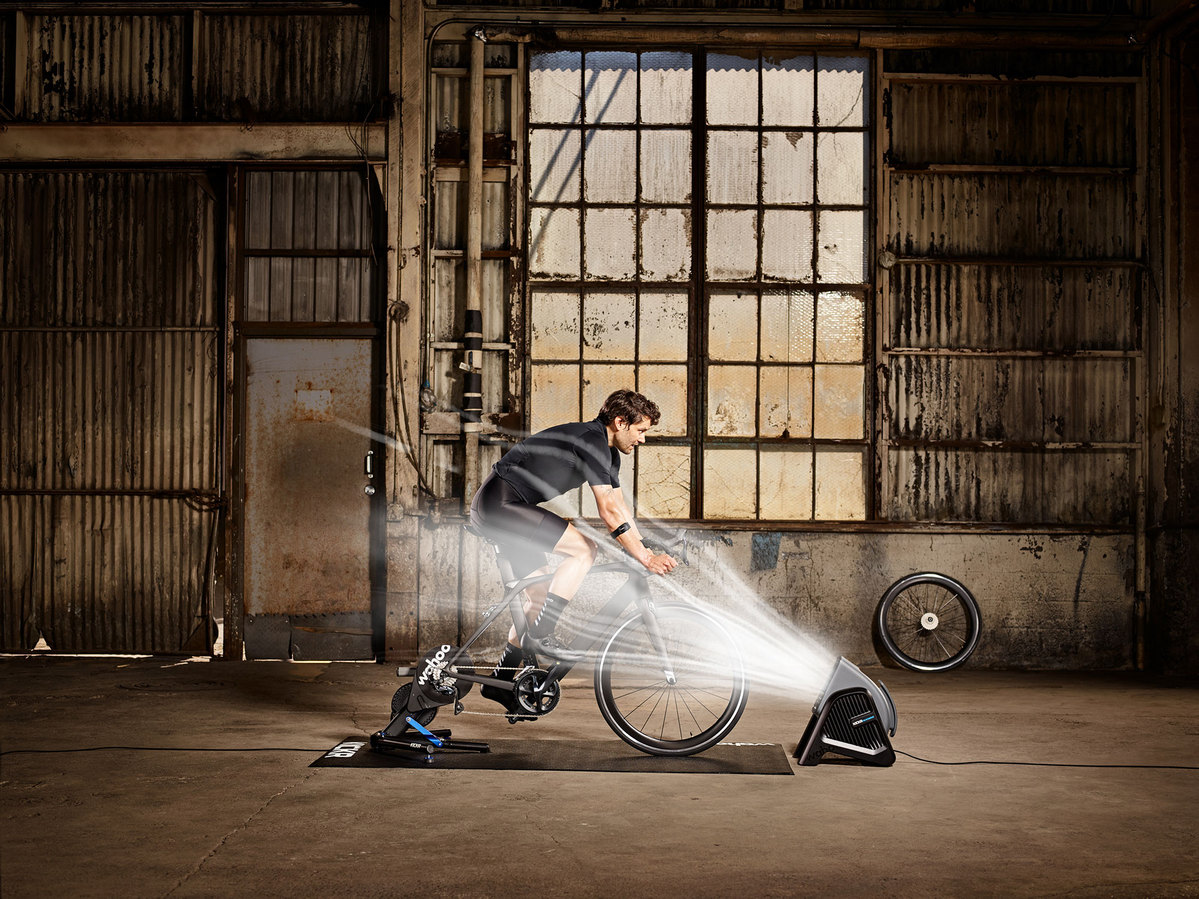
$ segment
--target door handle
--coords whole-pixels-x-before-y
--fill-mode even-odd
[[[364,473],[368,481],[374,478],[373,463],[374,450],[370,450],[365,454],[364,461]],[[376,490],[373,484],[368,483],[364,489],[365,494],[369,496],[374,496]]]

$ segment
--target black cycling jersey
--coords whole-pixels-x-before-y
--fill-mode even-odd
[[[552,427],[535,434],[513,447],[493,468],[494,474],[508,483],[525,502],[537,504],[551,499],[586,482],[594,486],[610,486],[619,488],[620,453],[617,449],[608,445],[606,425],[598,418],[588,422],[572,423]]]

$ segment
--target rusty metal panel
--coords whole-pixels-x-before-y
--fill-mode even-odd
[[[364,492],[363,459],[371,447],[370,377],[373,343],[370,339],[255,338],[247,342],[244,532],[245,536],[245,606],[247,617],[247,653],[254,657],[302,656],[338,652],[361,658],[370,656],[370,499]],[[276,648],[270,636],[260,640],[259,621],[285,625],[283,646]]]
[[[107,120],[176,121],[183,119],[185,21],[184,16],[119,14],[73,15],[29,15],[27,58],[31,61],[26,77],[25,111],[22,117],[34,121],[103,121]]]
[[[0,330],[0,349],[3,353],[6,423],[0,449],[4,486],[11,490],[100,491],[160,493],[166,491],[211,491],[218,480],[216,465],[219,333],[208,329],[163,331],[65,330]]]
[[[1025,443],[1131,443],[1135,438],[1131,360],[1124,358],[1032,358],[904,355],[892,357],[888,374],[890,386],[885,413],[891,439],[933,441],[1003,441]]]
[[[1004,266],[938,263],[899,265],[890,273],[890,347],[919,349],[946,348],[986,350],[1137,350],[1136,304],[1139,276],[1133,267],[1075,266]]]
[[[27,650],[40,632],[56,650],[180,652],[207,650],[207,591],[217,514],[220,345],[214,265],[214,211],[210,193],[198,175],[127,173],[13,174],[0,178],[0,197],[24,226],[0,231],[0,379],[6,386],[0,406],[0,487],[6,524],[0,554],[12,560],[3,570],[6,608],[4,647]]]
[[[1039,259],[1127,259],[1136,256],[1134,184],[1131,178],[1106,175],[996,172],[963,174],[894,172],[891,176],[888,230],[894,250],[908,256],[958,256],[1021,257]]]
[[[156,652],[205,651],[209,641],[205,581],[213,545],[215,519],[211,513],[174,499],[128,495],[0,495],[0,517],[6,538],[0,572],[5,580],[3,646],[10,651],[29,650],[42,637],[52,650],[64,652]]]
[[[372,20],[368,14],[344,12],[302,15],[253,15],[210,13],[199,16],[196,62],[196,93],[197,117],[207,121],[363,121],[371,114],[378,91],[374,59]]]
[[[5,287],[0,296],[0,327],[216,327],[212,188],[203,174],[94,172],[90,173],[7,173],[0,177],[0,207],[13,211],[12,218],[1,226],[0,265]]]
[[[933,447],[890,447],[887,463],[893,473],[891,494],[883,498],[885,516],[896,520],[939,521],[1028,521],[1081,526],[1130,526],[1132,522],[1132,491],[1118,489],[1132,478],[1134,455],[1130,450],[1051,452],[992,449],[939,448]]]
[[[1008,165],[1133,167],[1136,162],[1135,85],[1128,82],[1104,83],[1064,83],[1060,81],[1017,83],[919,81],[897,82],[890,86],[892,120],[890,155],[891,163]],[[1021,127],[1010,127],[1010,122],[1021,122]]]

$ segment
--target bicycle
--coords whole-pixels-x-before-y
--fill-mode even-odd
[[[649,573],[630,558],[594,565],[591,573],[615,572],[627,575],[627,579],[580,629],[571,647],[595,657],[594,688],[600,714],[622,741],[651,755],[684,756],[701,752],[720,742],[738,723],[749,695],[745,666],[735,640],[716,616],[685,601],[655,602],[649,591]],[[463,711],[462,700],[476,683],[514,692],[519,712],[507,715],[510,722],[540,718],[552,712],[561,697],[560,681],[579,663],[553,660],[543,669],[534,651],[521,594],[527,586],[552,579],[552,573],[516,579],[501,546],[468,524],[466,530],[487,541],[495,551],[505,593],[500,601],[487,609],[477,629],[459,648],[446,643],[428,652],[392,698],[392,722],[371,736],[372,749],[417,752],[430,762],[434,751],[448,749],[487,752],[487,744],[453,740],[450,732],[429,729],[439,709],[452,705],[455,716]],[[479,673],[492,667],[474,663],[468,652],[507,609],[524,650],[524,661],[511,681]],[[676,552],[686,561],[686,543],[681,537],[654,550]]]
[[[977,647],[982,629],[981,617],[977,601],[962,583],[946,575],[934,572],[922,572],[903,577],[894,583],[883,595],[876,610],[874,628],[885,650],[897,663],[911,670],[926,672],[947,671],[962,665]]]

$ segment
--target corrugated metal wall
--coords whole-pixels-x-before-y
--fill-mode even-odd
[[[217,519],[219,396],[221,330],[215,269],[215,199],[203,175],[180,173],[9,173],[0,178],[0,208],[12,212],[0,221],[0,380],[6,387],[0,395],[0,591],[3,608],[2,645],[5,650],[29,649],[41,634],[55,650],[175,652],[208,648],[207,585]]]
[[[311,15],[267,15],[198,11],[180,5],[164,14],[107,13],[25,14],[24,43],[18,48],[15,19],[0,13],[0,48],[12,43],[14,57],[27,63],[14,75],[24,87],[13,114],[21,121],[359,121],[378,116],[376,47],[372,16],[356,10],[333,10]],[[3,65],[6,79],[12,67]]]
[[[199,18],[196,63],[197,117],[210,120],[319,121],[361,121],[368,116],[374,96],[375,73],[369,16],[340,13],[325,15],[204,15]]]
[[[880,500],[882,517],[903,521],[952,521],[1133,527],[1142,423],[1137,402],[1141,356],[1140,287],[1141,223],[1138,216],[1137,78],[1106,73],[1129,68],[1121,56],[1092,76],[1083,57],[1074,76],[1051,74],[1017,82],[987,67],[1006,58],[921,55],[894,54],[884,77],[883,253],[879,259],[883,485]]]
[[[36,15],[28,18],[28,67],[26,71],[26,118],[35,121],[83,121],[135,119],[172,121],[182,119],[185,94],[184,48],[186,18],[181,16],[120,14],[116,15]]]

